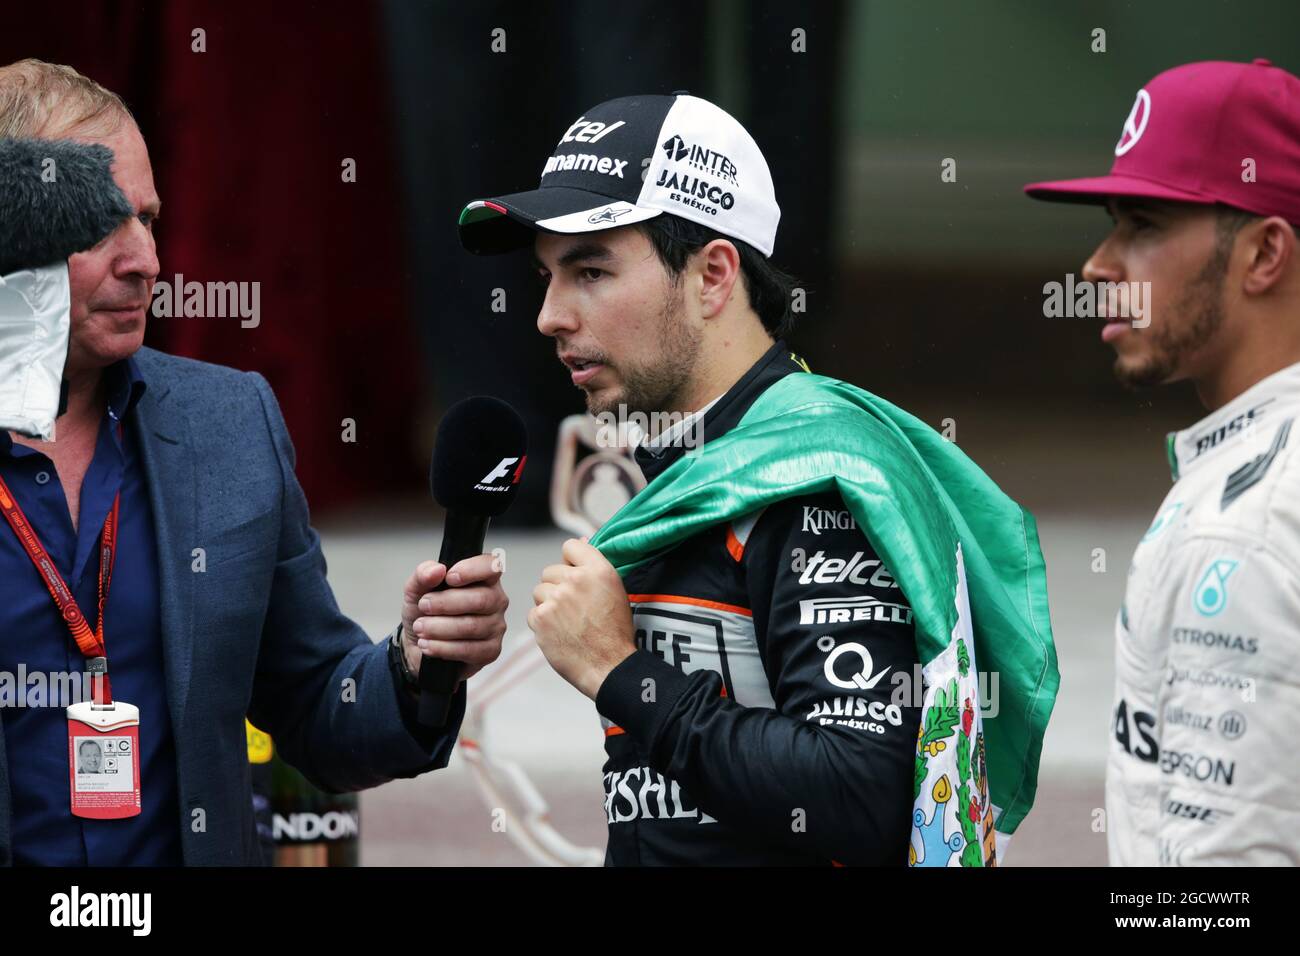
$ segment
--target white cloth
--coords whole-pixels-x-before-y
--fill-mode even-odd
[[[1299,363],[1273,374],[1189,429],[1169,436],[1168,450],[1175,483],[1133,555],[1124,605],[1116,620],[1116,696],[1106,782],[1107,830],[1112,865],[1300,865],[1300,764],[1292,748],[1300,718],[1300,452],[1300,367]]]
[[[53,441],[70,334],[70,290],[67,264],[61,263],[33,270],[23,270],[0,277],[0,429],[12,430],[43,441]]]

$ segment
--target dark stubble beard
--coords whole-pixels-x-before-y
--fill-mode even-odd
[[[1115,377],[1125,386],[1132,389],[1146,388],[1164,384],[1182,368],[1187,357],[1208,343],[1223,323],[1222,295],[1231,249],[1219,246],[1200,271],[1187,286],[1181,298],[1166,315],[1170,317],[1185,315],[1191,317],[1182,325],[1168,321],[1146,331],[1149,337],[1148,351],[1139,364],[1127,365],[1122,357],[1117,357],[1114,366]]]
[[[640,412],[647,415],[665,411],[685,411],[676,407],[695,371],[702,349],[702,331],[692,328],[686,320],[684,292],[680,286],[668,283],[656,327],[657,346],[651,359],[644,365],[621,364],[618,368],[623,384],[621,391],[608,400],[598,401],[594,392],[587,395],[588,412],[593,415],[618,414],[620,404],[625,405],[627,413]]]

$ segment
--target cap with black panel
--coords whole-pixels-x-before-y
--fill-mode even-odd
[[[580,234],[624,226],[669,213],[706,226],[725,236],[743,241],[768,257],[772,253],[780,214],[769,169],[755,141],[739,122],[714,104],[683,92],[670,95],[629,96],[611,100],[587,110],[566,129],[544,167],[537,189],[471,201],[461,213],[458,227],[463,246],[474,254],[496,254],[530,246],[537,231],[564,234]]]

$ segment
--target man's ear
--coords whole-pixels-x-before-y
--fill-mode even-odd
[[[1285,276],[1295,251],[1296,236],[1292,226],[1279,216],[1271,216],[1259,222],[1248,224],[1238,235],[1238,240],[1246,243],[1249,256],[1243,281],[1243,291],[1249,295],[1261,295],[1274,288]]]
[[[741,276],[740,257],[735,245],[724,239],[716,239],[701,248],[696,254],[701,283],[701,310],[704,318],[712,318],[720,314],[731,296]]]

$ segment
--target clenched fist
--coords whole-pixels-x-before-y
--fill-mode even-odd
[[[632,616],[625,588],[616,570],[597,549],[582,539],[568,539],[561,550],[564,563],[547,566],[533,594],[535,605],[528,614],[527,623],[536,636],[537,643],[554,670],[587,697],[593,700],[608,673],[635,650]]]

